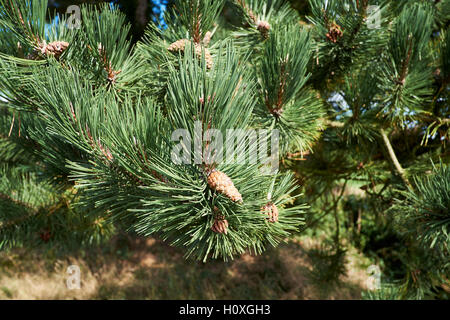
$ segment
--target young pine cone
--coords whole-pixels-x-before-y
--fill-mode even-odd
[[[234,185],[231,179],[224,173],[220,171],[214,170],[208,175],[207,182],[211,189],[223,194],[234,202],[242,202],[242,196]]]
[[[224,216],[219,215],[215,217],[215,220],[212,226],[211,225],[211,230],[216,233],[225,234],[227,234],[228,224],[227,220],[224,217]]]
[[[184,52],[185,47],[189,40],[185,39],[181,39],[171,44],[168,48],[169,51],[174,52]]]
[[[268,217],[267,219],[271,222],[277,222],[278,220],[279,214],[278,209],[274,203],[270,202],[261,208],[261,213],[267,215]]]
[[[258,21],[257,26],[258,31],[259,31],[264,38],[267,39],[269,35],[270,25],[268,22],[264,21]]]
[[[171,52],[184,52],[186,44],[188,44],[190,40],[185,39],[181,39],[171,44],[167,49]],[[213,60],[211,55],[208,49],[204,47],[206,65],[208,69],[211,69],[213,65]],[[195,53],[198,59],[201,59],[203,50],[203,48],[200,44],[194,43]]]
[[[62,55],[64,51],[68,48],[69,44],[68,42],[60,41],[55,41],[48,44],[44,42],[40,45],[39,49],[41,54],[48,56],[54,56],[57,60]]]
[[[333,23],[333,24],[326,35],[326,36],[331,42],[336,43],[338,39],[342,37],[343,33],[340,26],[335,23]]]

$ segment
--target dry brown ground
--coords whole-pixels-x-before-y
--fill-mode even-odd
[[[169,246],[156,238],[142,239],[129,239],[125,243],[113,241],[109,244],[113,250],[105,253],[104,249],[98,249],[63,257],[52,257],[51,253],[40,254],[36,251],[15,250],[11,252],[0,254],[0,299],[359,299],[369,279],[365,271],[368,265],[368,260],[351,250],[347,255],[346,275],[340,277],[338,282],[328,283],[317,280],[315,266],[308,252],[316,244],[309,239],[291,241],[256,257],[246,254],[231,262],[212,261],[205,264],[183,258],[183,251]],[[67,267],[74,264],[81,268],[81,290],[69,290],[66,285]]]

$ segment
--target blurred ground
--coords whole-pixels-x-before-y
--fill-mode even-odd
[[[156,238],[139,239],[122,236],[112,240],[108,246],[72,254],[62,258],[48,251],[44,253],[37,250],[16,250],[6,253],[0,253],[0,299],[243,299],[359,299],[369,280],[366,270],[370,263],[362,256],[351,250],[347,254],[344,268],[346,272],[335,281],[324,280],[317,272],[322,272],[317,260],[317,244],[307,238],[293,240],[274,249],[270,249],[261,256],[254,257],[246,254],[235,260],[227,263],[216,261],[204,263],[184,259],[182,250],[171,247]],[[66,288],[67,266],[76,264],[81,268],[81,290],[70,290]]]

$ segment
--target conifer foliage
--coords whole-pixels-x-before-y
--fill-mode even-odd
[[[171,244],[185,249],[186,255],[204,261],[211,259],[229,260],[244,252],[259,253],[320,222],[332,228],[333,270],[339,273],[345,260],[344,235],[361,247],[365,232],[381,224],[406,242],[400,255],[404,266],[401,287],[386,281],[385,289],[367,297],[423,298],[431,296],[449,280],[449,133],[450,1],[415,0],[405,1],[375,0],[310,0],[308,14],[304,19],[283,0],[179,0],[164,14],[164,24],[149,24],[143,38],[135,44],[129,40],[130,26],[118,8],[108,5],[81,5],[81,23],[75,28],[69,27],[70,17],[60,16],[48,22],[47,0],[0,0],[0,247],[75,244],[94,245],[122,230],[142,236],[157,235]],[[223,10],[231,10],[236,18],[232,24],[224,18]]]
[[[217,22],[225,1],[194,0],[178,2],[166,16],[167,29],[149,25],[145,38],[133,47],[126,38],[129,28],[120,12],[112,6],[83,6],[81,28],[67,29],[65,16],[49,26],[45,24],[47,1],[6,1],[1,1],[3,37],[0,81],[5,102],[3,121],[5,131],[10,124],[11,132],[5,132],[4,138],[11,147],[2,150],[2,158],[19,157],[4,172],[17,171],[18,179],[29,177],[31,191],[42,183],[55,203],[64,199],[68,211],[57,215],[63,225],[72,224],[75,217],[104,227],[105,234],[119,228],[145,236],[157,234],[174,245],[185,247],[188,255],[204,260],[211,258],[228,259],[247,250],[260,254],[267,245],[276,245],[299,229],[303,222],[305,205],[299,200],[292,173],[269,169],[269,161],[251,161],[262,154],[249,133],[264,129],[268,134],[261,140],[277,157],[294,148],[308,149],[318,135],[322,111],[320,103],[311,103],[311,92],[306,88],[308,59],[311,55],[312,40],[308,33],[293,21],[282,24],[277,12],[261,4],[251,8],[255,19],[264,18],[270,10],[273,28],[259,21],[255,27],[260,33],[259,46],[265,53],[263,58],[236,45],[232,37],[214,36],[218,29]],[[15,227],[13,210],[2,210],[2,246],[14,246],[30,241],[43,223],[38,215],[29,215],[25,205],[22,222],[28,226],[27,232]],[[226,148],[212,150],[214,145],[206,133],[209,128],[225,138],[230,130],[236,130],[233,143],[239,155],[248,154],[247,162],[215,158],[218,152],[227,153]],[[173,152],[177,144],[184,152],[183,161],[174,161]],[[179,128],[189,134],[178,143],[171,138]],[[6,187],[0,191],[8,196],[7,204],[19,202]],[[274,129],[280,130],[281,146],[272,145]],[[48,242],[57,231],[50,224],[44,240]],[[24,144],[30,144],[22,156],[13,154]],[[201,150],[199,157],[192,151],[191,143]],[[300,35],[291,39],[286,36],[286,31]],[[294,10],[285,7],[283,11],[295,16]],[[36,197],[45,197],[36,190]],[[303,121],[308,128],[300,128]],[[242,1],[241,8],[248,8]]]

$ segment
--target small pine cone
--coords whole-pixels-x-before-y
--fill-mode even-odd
[[[234,185],[231,179],[224,173],[220,171],[214,170],[208,175],[207,182],[211,189],[223,194],[234,202],[242,202],[242,196]]]
[[[206,65],[208,69],[211,69],[213,65],[213,60],[211,55],[208,49],[201,46],[202,45],[195,44],[195,52],[198,59],[201,59],[202,55],[203,47],[205,52],[205,57]]]
[[[184,52],[186,44],[190,41],[186,39],[181,39],[171,44],[168,48],[169,51],[174,52]]]
[[[55,41],[48,44],[45,41],[42,43],[37,47],[35,49],[31,54],[27,55],[26,59],[33,60],[37,60],[41,58],[41,56],[54,56],[57,60],[61,56],[64,51],[68,48],[69,44],[68,42],[60,41]]]
[[[265,21],[263,21],[259,20],[257,24],[257,28],[258,30],[265,39],[267,39],[269,35],[269,31],[271,27],[269,23]]]
[[[186,44],[190,41],[186,39],[181,39],[171,44],[167,49],[171,52],[184,52]],[[213,65],[213,61],[212,56],[207,48],[204,48],[205,52],[205,58],[206,64],[208,69],[211,69]],[[198,44],[194,44],[195,49],[195,53],[197,57],[197,58],[201,59],[202,55],[203,48],[202,46]]]
[[[267,219],[271,222],[277,222],[278,220],[279,214],[278,209],[274,203],[270,202],[261,208],[261,213],[267,215],[268,217]]]
[[[216,233],[225,234],[227,234],[228,230],[228,221],[222,215],[218,215],[217,217],[216,215],[213,225],[211,226],[211,230]]]
[[[41,47],[41,53],[47,55],[51,55],[58,59],[67,48],[68,48],[69,44],[68,42],[60,41],[55,41],[48,44],[44,43]]]
[[[438,68],[433,72],[433,75],[437,78],[439,78],[441,75],[441,70],[442,69]]]
[[[340,26],[338,24],[334,23],[333,24],[326,35],[326,36],[331,42],[336,43],[338,39],[342,37],[343,33]]]

